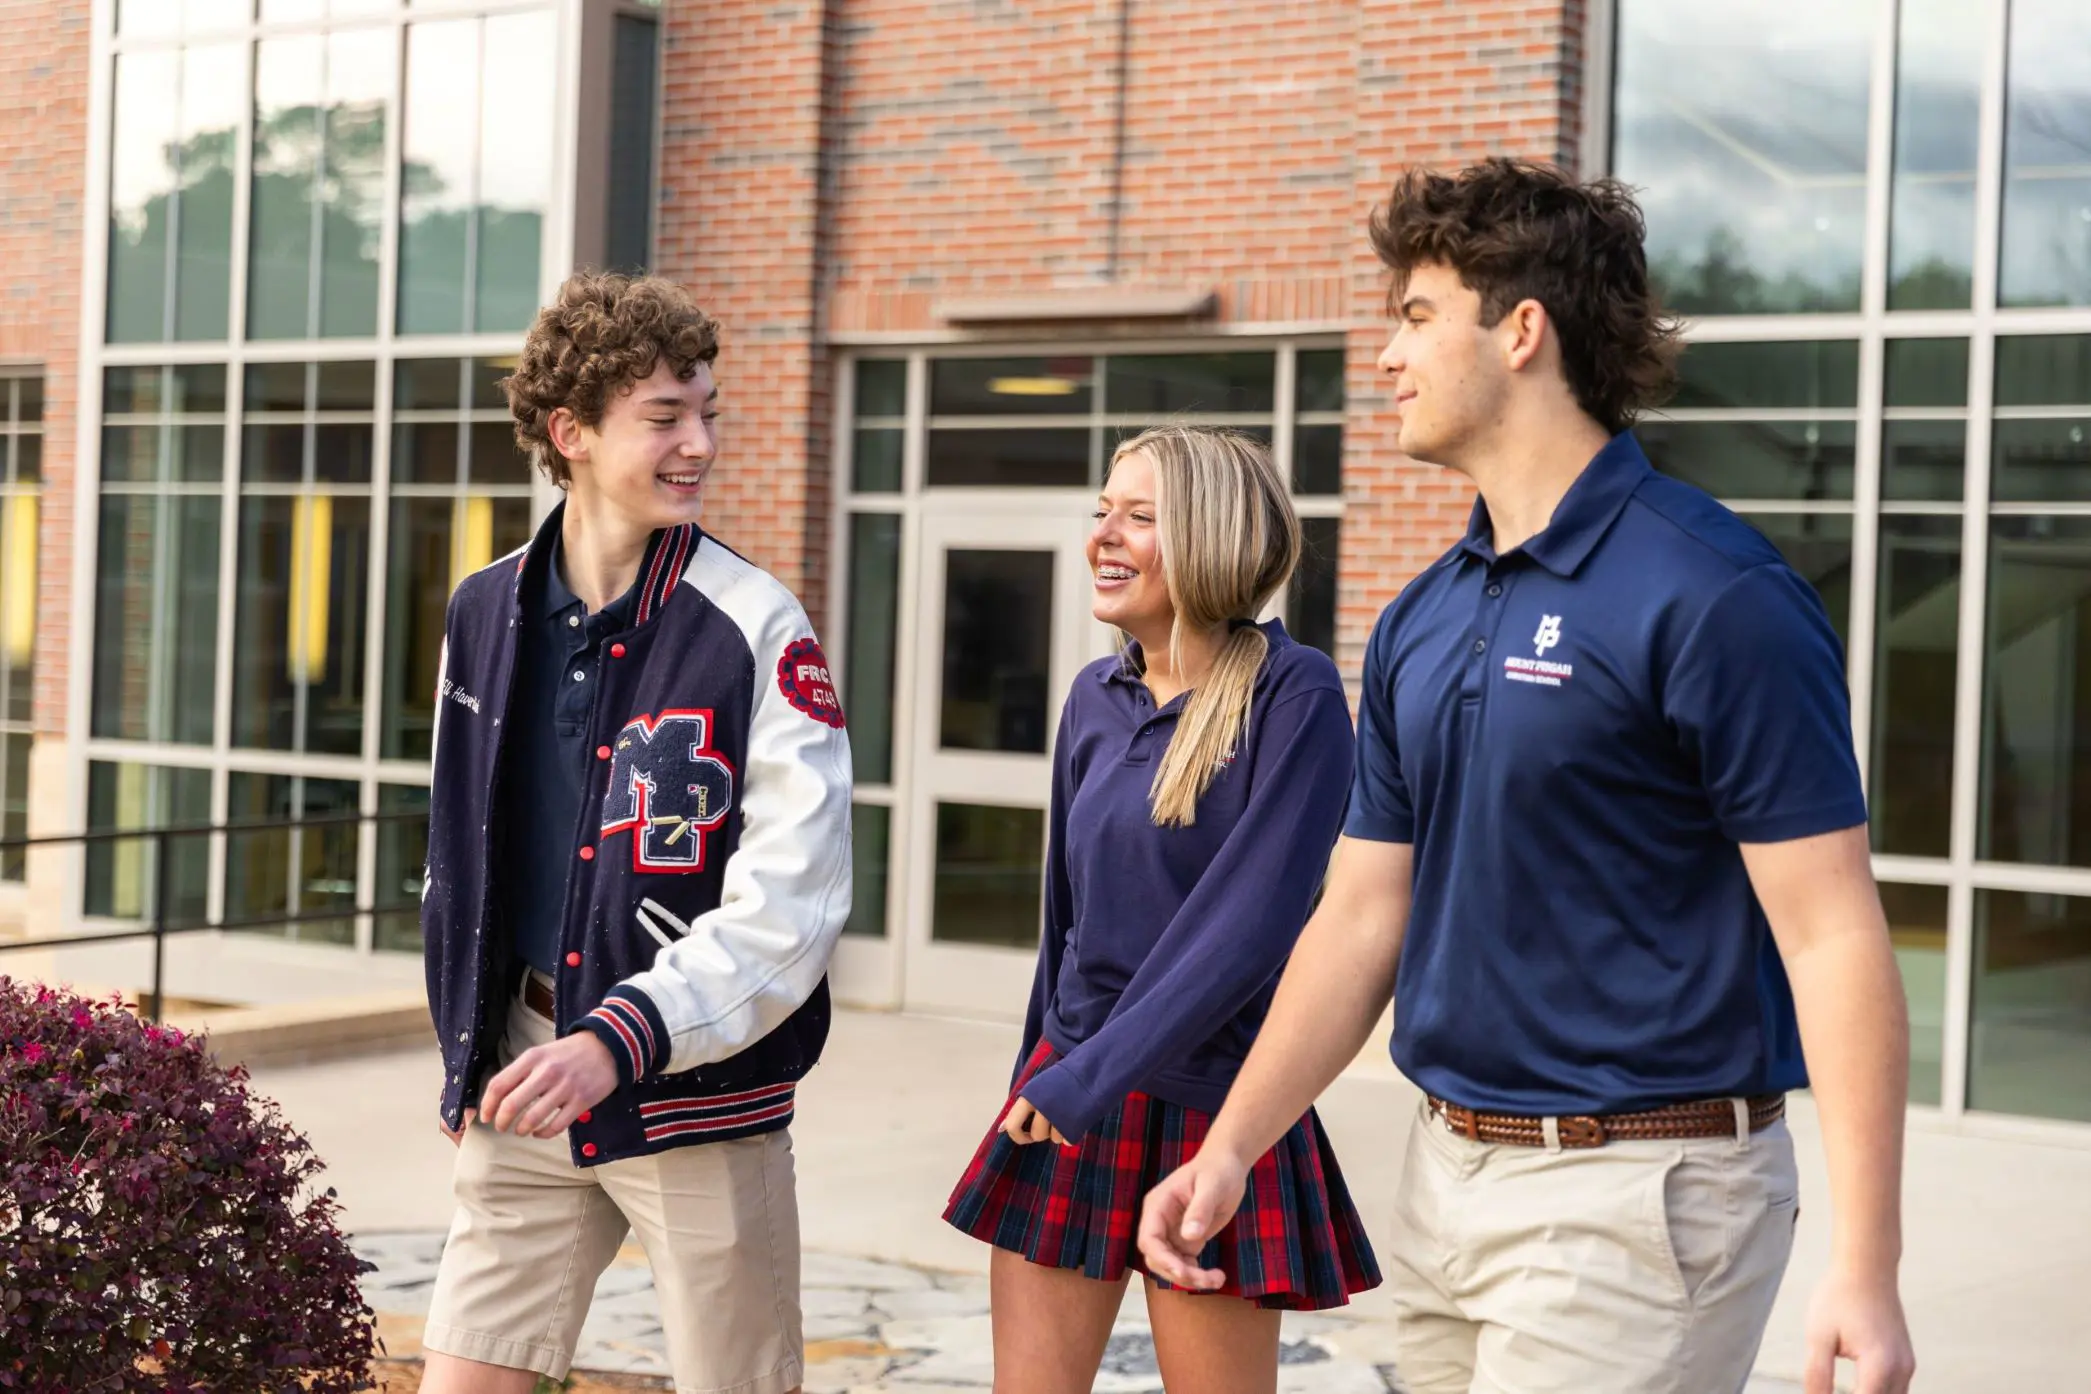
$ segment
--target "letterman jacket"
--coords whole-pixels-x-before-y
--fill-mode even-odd
[[[791,1122],[797,1080],[818,1061],[830,1023],[826,965],[851,904],[851,762],[840,705],[819,645],[798,602],[780,583],[690,524],[656,533],[642,562],[633,626],[600,647],[588,728],[593,755],[580,823],[567,846],[514,848],[505,837],[501,775],[524,589],[538,581],[564,512],[560,505],[525,549],[466,578],[451,600],[438,683],[423,926],[429,1002],[447,1068],[440,1114],[453,1130],[493,1072],[519,963],[494,888],[505,855],[569,858],[554,991],[557,1032],[592,1031],[616,1059],[620,1086],[569,1129],[572,1158],[580,1166],[783,1129]]]

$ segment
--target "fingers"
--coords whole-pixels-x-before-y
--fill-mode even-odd
[[[1196,1261],[1205,1241],[1191,1238],[1184,1231],[1184,1219],[1199,1185],[1199,1175],[1194,1167],[1185,1167],[1172,1174],[1147,1197],[1139,1230],[1139,1247],[1152,1275],[1176,1286],[1195,1291],[1215,1291],[1226,1283],[1221,1270],[1201,1268]]]
[[[494,1076],[483,1088],[478,1106],[479,1115],[498,1130],[506,1130],[500,1113],[511,1093],[530,1073],[533,1052],[527,1051]]]
[[[438,1121],[439,1129],[454,1146],[460,1146],[464,1135],[476,1118],[476,1109],[468,1107],[462,1113],[460,1126],[453,1130],[439,1116]]]
[[[1857,1358],[1857,1379],[1855,1387],[1857,1394],[1906,1394],[1912,1383],[1914,1372],[1914,1358],[1905,1346],[1890,1345]]]
[[[1050,1138],[1056,1144],[1063,1147],[1067,1147],[1075,1145],[1056,1127],[1052,1127],[1050,1131]]]
[[[1834,1394],[1834,1369],[1837,1350],[1837,1339],[1834,1333],[1810,1332],[1804,1372],[1804,1394]]]
[[[1035,1112],[1026,1101],[1019,1099],[1007,1110],[1000,1130],[1015,1144],[1020,1146],[1030,1143],[1029,1126]]]

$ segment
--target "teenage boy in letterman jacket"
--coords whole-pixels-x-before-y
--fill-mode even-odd
[[[798,1230],[789,1133],[796,1082],[818,1060],[830,1023],[826,965],[851,903],[850,758],[839,701],[804,611],[785,587],[698,528],[702,490],[718,453],[717,326],[678,286],[657,279],[581,273],[538,318],[507,388],[521,443],[567,495],[525,549],[465,579],[450,604],[439,693],[423,922],[430,1003],[445,1063],[441,1126],[458,1144],[457,1211],[431,1301],[424,1392],[532,1390],[537,1376],[565,1377],[597,1277],[634,1231],[653,1268],[677,1389],[787,1394],[802,1377]]]

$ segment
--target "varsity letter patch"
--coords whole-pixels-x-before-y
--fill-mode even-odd
[[[735,771],[710,745],[712,711],[665,711],[657,717],[638,716],[624,727],[615,744],[609,785],[603,804],[603,837],[630,830],[633,834],[633,864],[636,871],[689,873],[705,870],[707,835],[720,829],[729,815],[735,792]]]
[[[817,640],[807,636],[796,641],[787,648],[778,665],[779,688],[792,706],[817,720],[836,728],[844,727],[844,715],[824,654]]]

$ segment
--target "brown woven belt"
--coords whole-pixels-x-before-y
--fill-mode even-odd
[[[525,971],[522,993],[525,1006],[548,1020],[555,1020],[555,1004],[553,990],[543,983],[537,974]]]
[[[1734,1104],[1727,1098],[1674,1104],[1648,1111],[1597,1116],[1586,1115],[1562,1116],[1555,1120],[1559,1145],[1564,1148],[1593,1148],[1615,1140],[1669,1140],[1736,1136],[1737,1120]],[[1449,1130],[1471,1140],[1487,1143],[1542,1147],[1547,1145],[1545,1122],[1543,1118],[1479,1112],[1431,1096],[1427,1099],[1431,1113],[1443,1119]],[[1784,1117],[1785,1095],[1761,1095],[1747,1099],[1749,1131],[1758,1132]]]

